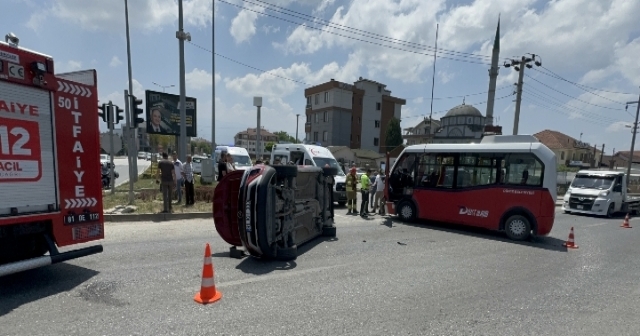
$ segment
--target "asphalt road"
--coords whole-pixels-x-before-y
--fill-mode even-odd
[[[633,229],[620,229],[621,219],[606,219],[558,214],[551,236],[524,243],[515,243],[496,233],[431,224],[407,224],[376,216],[368,220],[344,215],[347,211],[341,208],[337,213],[338,238],[317,240],[301,247],[302,255],[294,262],[264,262],[249,258],[241,260],[228,258],[228,246],[218,237],[211,220],[107,224],[104,253],[0,279],[0,335],[386,335],[598,335],[639,335],[638,308],[640,304],[640,243],[640,220],[632,220]],[[224,295],[222,300],[212,305],[200,306],[192,298],[200,287],[203,251],[206,242],[211,244],[218,288]],[[573,225],[579,249],[567,251],[562,245]]]
[[[129,181],[129,169],[128,160],[125,158],[114,158],[115,171],[119,173],[119,178],[117,178],[115,182],[116,186],[121,185]],[[138,172],[141,174],[149,167],[151,162],[149,161],[138,159],[137,164],[138,162]]]

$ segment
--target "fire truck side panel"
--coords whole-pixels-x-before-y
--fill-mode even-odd
[[[13,207],[14,215],[48,212],[57,208],[58,203],[56,185],[54,154],[54,144],[51,108],[51,92],[44,89],[0,81],[0,216],[10,216]]]
[[[61,219],[62,223],[52,226],[57,245],[62,246],[104,238],[103,223],[101,178],[99,160],[99,127],[97,91],[95,70],[89,70],[61,75],[57,80],[56,86],[59,90],[55,93],[54,102],[55,126],[58,163],[58,175],[61,182],[59,187]]]

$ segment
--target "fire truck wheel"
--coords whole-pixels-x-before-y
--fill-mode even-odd
[[[273,165],[275,166],[271,166],[276,170],[277,175],[280,177],[297,177],[298,173],[298,167],[296,166],[284,165]]]
[[[506,221],[504,226],[506,235],[511,239],[516,241],[520,241],[525,240],[529,238],[531,234],[531,227],[529,219],[524,216],[520,215],[514,215],[509,217]]]
[[[416,211],[414,206],[411,202],[407,201],[403,201],[398,205],[397,212],[397,213],[399,217],[402,221],[409,222],[414,221],[416,217]]]

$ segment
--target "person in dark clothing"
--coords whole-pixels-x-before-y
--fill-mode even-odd
[[[219,164],[218,162],[218,176],[217,180],[220,181],[228,172],[227,167],[226,156],[227,158],[226,152],[221,152]]]
[[[160,183],[162,192],[163,200],[163,213],[170,213],[172,209],[171,201],[173,188],[176,182],[176,176],[173,162],[168,159],[168,155],[165,151],[162,155],[162,160],[158,162],[158,173],[156,179],[156,183]]]

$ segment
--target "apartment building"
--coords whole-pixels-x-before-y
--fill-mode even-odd
[[[366,149],[381,153],[386,151],[385,138],[387,127],[392,117],[401,118],[401,107],[406,104],[406,100],[391,96],[391,91],[387,90],[385,84],[361,78],[352,84],[340,82],[332,79],[328,82],[305,89],[306,105],[305,142],[317,144],[324,146],[346,146],[353,149]]]
[[[256,153],[256,148],[257,128],[247,128],[247,130],[239,132],[234,136],[234,142],[235,146],[246,148],[250,156],[255,157]],[[262,148],[261,153],[264,157],[266,152],[266,146],[269,142],[278,143],[278,136],[262,128],[260,133],[261,137],[261,146]]]

